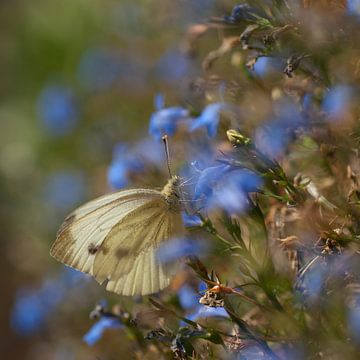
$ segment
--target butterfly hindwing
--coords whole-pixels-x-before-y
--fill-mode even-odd
[[[168,204],[161,198],[149,202],[131,212],[118,223],[108,234],[95,258],[93,274],[97,281],[102,282],[108,278],[107,290],[126,295],[144,295],[156,292],[168,286],[177,268],[178,263],[162,264],[157,261],[157,251],[162,242],[181,233],[182,229],[180,213],[169,210]]]

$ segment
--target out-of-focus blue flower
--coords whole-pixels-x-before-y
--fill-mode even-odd
[[[359,342],[360,342],[360,298],[358,297],[355,304],[349,309],[348,318],[348,326],[351,333],[354,338]]]
[[[294,135],[295,130],[300,126],[306,126],[305,120],[300,113],[298,108],[293,104],[285,101],[278,104],[274,111],[277,117],[271,121],[257,129],[255,133],[255,144],[259,150],[273,158],[277,158],[283,154],[288,145],[291,141]]]
[[[255,75],[261,78],[265,77],[267,75],[276,71],[280,71],[282,68],[282,63],[278,58],[265,56],[262,56],[258,58],[253,67],[253,71]]]
[[[234,24],[239,23],[243,21],[249,21],[254,20],[257,18],[253,15],[256,13],[256,10],[245,3],[234,6],[233,8],[230,16],[224,16],[224,20],[228,23]]]
[[[84,275],[71,269],[67,269],[56,278],[50,279],[46,279],[40,288],[36,289],[25,288],[19,289],[16,295],[10,318],[12,328],[19,334],[24,336],[28,336],[42,329],[45,325],[49,315],[51,315],[62,300],[70,288],[78,288],[79,284],[78,279],[84,277]],[[80,284],[85,284],[82,280]]]
[[[282,121],[275,120],[270,123],[258,129],[255,134],[255,143],[258,149],[272,158],[277,158],[283,154],[290,140],[290,136],[288,130],[284,125]]]
[[[105,330],[108,329],[120,329],[124,327],[124,326],[120,321],[118,318],[111,316],[102,316],[90,329],[84,336],[83,339],[89,346],[93,346],[102,336]]]
[[[348,86],[344,85],[339,85],[332,88],[326,95],[322,103],[322,107],[324,111],[329,115],[330,120],[334,120],[339,119],[344,112],[346,112],[351,100],[352,93],[352,89]]]
[[[108,181],[111,187],[115,189],[120,189],[128,185],[129,180],[128,177],[131,172],[135,173],[143,170],[144,166],[143,162],[136,154],[127,151],[127,146],[120,143],[115,146],[113,153],[113,159],[111,164],[108,170]]]
[[[168,108],[164,108],[157,111],[152,114],[150,120],[149,132],[151,136],[158,140],[165,134],[170,135],[170,136],[174,134],[177,128],[179,121],[184,119],[188,117],[189,113],[187,109],[180,107],[170,107]]]
[[[189,71],[190,59],[178,50],[176,49],[168,49],[160,58],[156,66],[156,72],[161,79],[168,82],[172,82],[181,80],[185,75],[189,75]]]
[[[162,93],[158,93],[154,98],[154,107],[156,111],[163,109],[165,105],[165,98],[163,94]]]
[[[175,238],[162,244],[157,251],[157,258],[159,262],[165,264],[173,261],[185,256],[192,255],[202,256],[207,253],[208,247],[203,241],[195,240],[187,238]]]
[[[210,307],[202,305],[199,305],[194,312],[188,315],[187,314],[187,319],[194,321],[195,321],[200,318],[215,317],[222,317],[229,318],[229,316],[225,309],[222,307]]]
[[[205,127],[209,136],[213,137],[216,135],[220,119],[220,112],[227,106],[223,103],[214,103],[206,106],[199,117],[198,117],[191,123],[190,127],[190,131],[192,131]]]
[[[84,198],[86,189],[84,176],[81,172],[77,171],[60,171],[51,175],[46,179],[44,187],[43,195],[46,201],[50,203],[52,206],[57,208],[61,210],[67,210],[71,207],[79,203]]]
[[[83,86],[92,90],[102,90],[112,85],[118,77],[121,69],[121,65],[118,59],[108,51],[101,49],[91,49],[84,53],[80,60],[78,68],[78,78]]]
[[[236,170],[231,172],[218,183],[215,190],[207,199],[207,208],[210,210],[217,208],[221,208],[230,214],[236,214],[244,212],[249,206],[248,193],[251,192],[257,191],[261,188],[263,181],[258,175],[247,170]]]
[[[37,103],[37,113],[42,124],[51,135],[58,136],[64,136],[70,134],[75,128],[77,124],[79,116],[78,106],[77,106],[74,95],[71,89],[67,87],[58,85],[51,85],[45,87],[39,95]]]
[[[145,160],[147,164],[150,163],[154,165],[163,167],[165,163],[165,153],[163,144],[153,139],[147,138],[142,140],[135,145],[134,151],[140,158]]]
[[[17,293],[15,303],[12,310],[11,319],[11,323],[12,327],[15,331],[21,335],[26,336],[30,335],[35,332],[41,329],[46,319],[48,312],[48,310],[44,308],[41,297],[36,293],[29,290],[22,290]]]
[[[199,216],[195,215],[190,215],[185,212],[182,212],[182,216],[183,222],[186,227],[194,227],[201,226],[203,223]]]
[[[178,297],[181,305],[183,309],[188,310],[193,308],[199,305],[199,294],[195,292],[192,288],[185,284],[179,289],[178,293]]]
[[[355,15],[360,16],[360,0],[347,0],[347,9],[349,13]]]
[[[207,168],[202,171],[198,179],[195,189],[194,197],[197,199],[203,194],[207,196],[211,195],[214,184],[223,177],[224,174],[230,170],[230,166],[222,164],[222,165],[210,167]]]
[[[314,302],[322,292],[327,273],[326,267],[321,265],[317,266],[314,266],[307,271],[302,279],[301,285],[304,296],[307,301]]]

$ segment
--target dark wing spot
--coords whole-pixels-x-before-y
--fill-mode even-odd
[[[96,246],[95,244],[91,243],[88,246],[88,251],[90,255],[93,255],[97,253],[100,247],[99,245]]]

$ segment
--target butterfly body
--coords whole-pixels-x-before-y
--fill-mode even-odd
[[[157,257],[157,250],[162,243],[174,237],[181,235],[184,229],[182,224],[179,185],[180,179],[175,176],[170,179],[161,192],[151,189],[135,189],[125,190],[104,196],[89,202],[78,208],[66,218],[58,233],[50,252],[53,257],[69,266],[91,275],[100,283],[107,281],[106,289],[123,295],[144,295],[154,293],[168,286],[178,266],[178,262],[165,264],[159,263]]]

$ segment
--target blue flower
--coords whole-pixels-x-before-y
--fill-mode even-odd
[[[234,6],[233,8],[230,16],[224,16],[224,19],[227,23],[234,24],[244,21],[249,21],[256,20],[256,16],[254,16],[255,10],[255,9],[250,7],[248,4],[245,3]]]
[[[61,210],[67,210],[71,207],[83,200],[85,193],[85,180],[84,176],[81,172],[77,171],[60,171],[56,173],[51,175],[46,179],[43,192],[45,200],[55,207]]]
[[[163,167],[165,163],[165,153],[163,144],[156,141],[154,139],[146,138],[137,143],[134,148],[134,153],[136,153],[140,158],[145,160],[147,164],[151,164],[157,166]]]
[[[78,68],[78,76],[80,81],[83,85],[91,90],[102,90],[112,85],[120,74],[121,69],[121,65],[118,59],[117,60],[113,54],[103,49],[90,49],[84,53],[80,60]]]
[[[157,258],[159,262],[165,264],[176,260],[180,258],[185,256],[192,255],[203,256],[207,251],[208,247],[205,243],[200,241],[187,238],[176,238],[162,244],[157,251]]]
[[[190,215],[185,212],[182,212],[182,216],[183,222],[184,223],[186,227],[194,227],[201,226],[203,223],[199,216],[195,215]]]
[[[105,330],[108,329],[119,329],[124,328],[124,326],[120,321],[118,318],[111,316],[102,316],[90,329],[84,336],[83,339],[89,346],[93,346],[102,336]]]
[[[355,303],[349,310],[348,317],[348,326],[354,338],[358,341],[360,341],[360,299],[358,296]]]
[[[322,108],[328,115],[331,120],[335,120],[339,118],[346,112],[351,100],[352,93],[352,89],[348,86],[344,85],[339,85],[332,88],[326,95],[322,103]]]
[[[193,131],[203,127],[207,128],[207,132],[210,137],[214,137],[216,135],[220,119],[220,113],[224,108],[226,104],[220,103],[214,103],[206,106],[199,117],[196,118],[190,127],[190,131]]]
[[[188,310],[198,306],[199,302],[199,295],[192,288],[185,284],[178,291],[178,297],[181,305],[183,309]]]
[[[156,72],[161,79],[166,81],[170,83],[181,80],[186,75],[188,75],[188,72],[190,63],[189,58],[185,56],[182,52],[177,49],[169,49],[161,56],[156,66]]]
[[[255,135],[255,143],[258,149],[273,158],[276,158],[283,155],[287,147],[293,138],[295,130],[301,126],[306,126],[305,118],[300,114],[297,106],[292,103],[289,103],[286,99],[273,109],[277,117],[266,124],[257,129]]]
[[[355,15],[360,16],[360,0],[347,0],[347,9],[350,14],[354,14]]]
[[[37,103],[37,113],[44,127],[51,135],[58,136],[64,136],[70,134],[75,128],[77,124],[79,116],[78,108],[76,104],[75,97],[71,89],[67,87],[58,85],[54,85],[45,87],[39,96]]]
[[[248,196],[248,193],[257,191],[261,188],[263,181],[258,175],[247,170],[237,170],[229,172],[228,176],[223,178],[216,186],[215,191],[207,199],[207,206],[209,210],[221,208],[230,214],[236,214],[241,213],[247,210],[250,204]]]
[[[173,135],[177,128],[179,121],[185,119],[189,114],[188,110],[181,107],[170,107],[168,108],[164,108],[157,111],[152,114],[150,121],[149,132],[155,139],[159,140],[165,134],[169,135]]]
[[[207,168],[202,171],[198,179],[197,183],[195,187],[195,191],[194,195],[195,199],[199,199],[202,194],[207,196],[211,195],[213,190],[212,190],[215,183],[221,179],[225,173],[227,173],[230,169],[230,165],[222,165],[210,167]]]
[[[188,315],[187,319],[194,321],[195,321],[200,318],[215,317],[222,317],[229,318],[229,316],[225,309],[222,307],[210,307],[203,305],[199,304],[195,311]]]
[[[81,273],[71,269],[67,269],[58,276],[59,277],[45,279],[44,283],[37,289],[26,288],[26,287],[19,289],[16,294],[15,299],[10,318],[12,328],[19,334],[23,336],[28,336],[41,330],[46,324],[49,317],[60,303],[70,288],[74,288],[76,289],[84,283],[83,281],[79,282],[79,278],[85,277]]]
[[[129,174],[143,171],[144,165],[143,161],[136,155],[127,151],[127,146],[120,143],[115,146],[113,153],[113,159],[111,164],[108,170],[108,181],[112,188],[116,189],[120,189],[128,185],[129,181]]]

